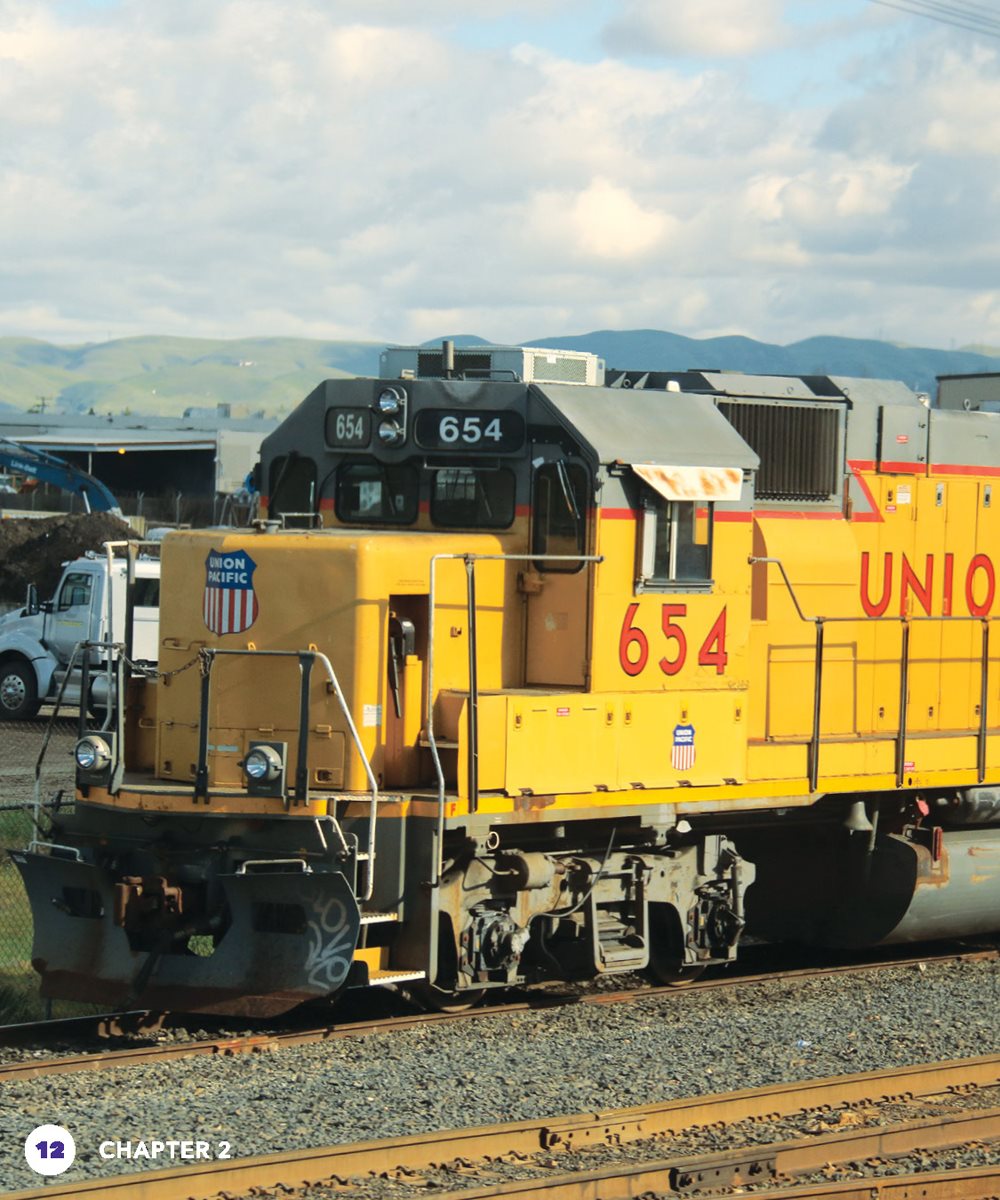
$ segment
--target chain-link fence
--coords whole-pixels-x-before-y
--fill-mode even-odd
[[[233,513],[233,498],[222,495],[199,495],[180,492],[173,492],[165,495],[148,495],[144,493],[117,493],[116,498],[126,520],[135,517],[142,518],[149,527],[157,524],[203,526],[227,522],[244,525],[250,517],[242,509]],[[52,487],[41,485],[27,493],[7,493],[0,495],[0,507],[12,513],[23,513],[29,517],[33,512],[80,514],[87,511],[82,498],[72,493]]]
[[[20,876],[7,854],[7,849],[24,847],[32,837],[32,813],[36,790],[36,769],[45,738],[50,735],[39,773],[39,794],[44,804],[61,790],[67,801],[72,801],[74,785],[73,748],[77,738],[77,720],[61,717],[50,726],[44,715],[35,721],[0,723],[0,1024],[37,1019],[46,1015],[46,1007],[38,994],[38,977],[31,966],[32,918]]]

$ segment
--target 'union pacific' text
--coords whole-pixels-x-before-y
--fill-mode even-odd
[[[991,558],[985,554],[975,554],[963,570],[956,567],[954,554],[946,553],[940,560],[937,555],[927,554],[920,570],[904,554],[900,555],[898,575],[894,570],[894,553],[883,553],[880,579],[877,570],[873,571],[870,553],[863,552],[861,558],[860,599],[865,613],[871,617],[881,617],[893,608],[894,592],[898,586],[898,615],[906,615],[908,598],[912,595],[915,609],[919,607],[927,616],[932,615],[936,599],[940,604],[937,615],[952,616],[955,597],[964,598],[965,609],[972,616],[983,617],[991,614],[996,594],[996,571]]]

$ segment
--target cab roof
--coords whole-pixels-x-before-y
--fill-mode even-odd
[[[556,384],[535,384],[534,389],[592,449],[601,464],[666,463],[681,466],[735,467],[746,470],[758,467],[760,459],[715,406],[712,396],[664,390],[639,390],[585,387]]]

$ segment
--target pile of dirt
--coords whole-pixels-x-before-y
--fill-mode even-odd
[[[103,542],[139,536],[125,521],[106,512],[45,518],[0,520],[0,601],[19,603],[23,601],[28,583],[36,583],[40,600],[51,598],[62,572],[62,565],[89,550],[100,551]]]

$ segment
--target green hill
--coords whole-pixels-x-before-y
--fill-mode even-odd
[[[380,344],[311,341],[303,339],[257,338],[228,341],[161,337],[140,337],[79,346],[60,346],[28,339],[0,338],[0,403],[26,410],[44,403],[46,408],[78,412],[124,412],[179,416],[187,408],[232,404],[234,416],[263,409],[270,414],[298,403],[321,379],[376,371]]]
[[[906,346],[875,340],[817,336],[785,346],[763,343],[744,337],[723,337],[694,339],[656,330],[629,331],[598,331],[576,336],[549,335],[527,344],[596,352],[604,358],[608,366],[655,370],[715,369],[786,375],[833,375],[902,380],[909,387],[935,395],[937,377],[943,375],[1000,371],[996,357],[967,350],[950,351]]]
[[[212,409],[229,403],[233,416],[275,415],[292,408],[323,378],[378,372],[378,356],[385,343],[319,341],[288,338],[221,340],[148,336],[75,346],[62,346],[32,339],[0,338],[0,407],[25,411],[41,406],[50,411],[179,416],[188,408]],[[610,367],[658,370],[710,368],[781,374],[826,374],[900,379],[909,386],[934,393],[936,375],[997,371],[999,350],[985,345],[947,352],[872,340],[816,336],[784,347],[738,336],[694,339],[658,330],[604,331],[575,335],[546,335],[525,339],[523,344],[589,350],[602,356]],[[482,340],[472,334],[454,338],[458,344],[476,344]]]

